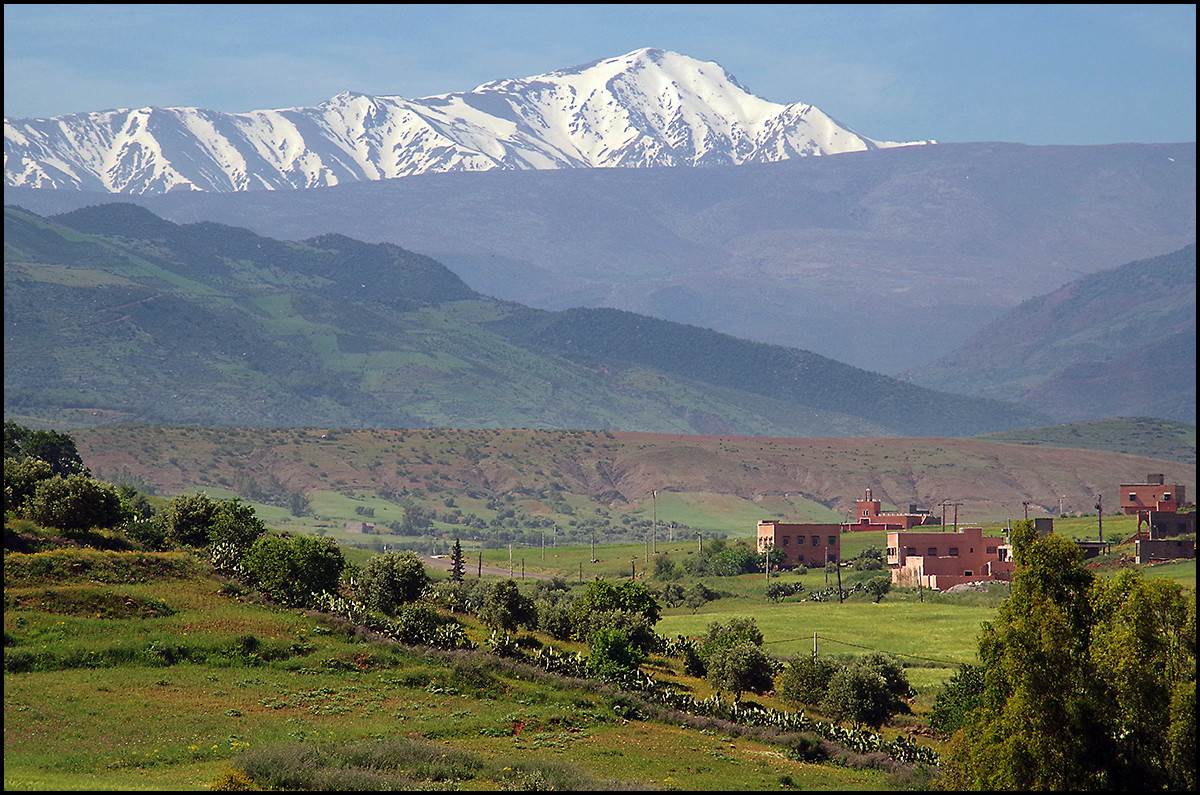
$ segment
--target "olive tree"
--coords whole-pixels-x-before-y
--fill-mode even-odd
[[[25,511],[28,518],[41,525],[67,531],[82,531],[94,528],[112,528],[120,525],[128,518],[129,512],[114,487],[83,474],[74,474],[66,477],[57,476],[38,482],[31,497],[27,498]]]
[[[393,616],[399,606],[419,600],[430,583],[430,579],[420,559],[412,552],[388,552],[369,559],[356,578],[355,594],[369,610],[377,610]]]

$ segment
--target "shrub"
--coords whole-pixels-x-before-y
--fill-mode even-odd
[[[211,517],[207,531],[207,539],[210,545],[227,544],[240,551],[248,550],[258,538],[266,533],[266,528],[263,522],[258,519],[252,507],[235,498],[218,504]]]
[[[762,694],[772,689],[774,676],[774,663],[761,649],[758,645],[748,641],[741,641],[732,645],[722,646],[712,653],[707,663],[707,679],[718,692],[732,692],[736,700],[740,700],[742,692],[752,692]]]
[[[529,597],[521,594],[515,582],[510,579],[495,583],[490,589],[484,601],[480,617],[490,626],[514,632],[520,625],[532,629],[537,627],[537,611],[534,601]]]
[[[44,526],[67,531],[83,531],[93,528],[111,528],[120,525],[127,517],[125,507],[116,490],[111,484],[103,483],[83,474],[74,474],[66,477],[56,476],[38,483],[33,494],[25,503],[25,511],[28,518]]]
[[[645,654],[631,644],[625,632],[621,630],[604,628],[595,632],[592,638],[591,647],[587,660],[587,671],[589,676],[605,680],[614,680],[630,672],[638,670],[645,659]]]
[[[289,606],[307,606],[318,592],[336,592],[345,561],[335,542],[329,539],[319,539],[307,536],[291,536],[268,535],[258,538],[242,560],[247,574],[258,587],[271,597]]]
[[[416,555],[410,552],[399,553],[389,552],[370,558],[357,577],[355,590],[358,597],[368,609],[380,611],[388,615],[394,615],[399,606],[420,599],[430,580],[424,566]]]
[[[812,706],[819,704],[824,697],[830,680],[839,667],[830,660],[809,655],[803,655],[792,660],[785,668],[780,678],[779,693],[784,700],[794,703]]]
[[[200,547],[209,544],[209,529],[218,507],[203,491],[191,494],[177,496],[168,503],[162,515],[163,524],[168,538],[173,544]]]
[[[936,698],[929,716],[929,724],[932,729],[946,735],[950,735],[967,724],[970,714],[981,702],[984,689],[984,673],[982,667],[973,665],[962,665],[959,669],[942,687]]]
[[[55,474],[49,463],[38,458],[29,456],[22,458],[4,458],[4,507],[6,511],[19,509],[34,493],[39,483],[52,478]]]

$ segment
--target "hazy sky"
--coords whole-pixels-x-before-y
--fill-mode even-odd
[[[879,140],[1001,141],[1034,144],[1194,142],[1196,122],[1196,9],[1194,4],[1111,5],[658,5],[454,5],[242,5],[4,4],[5,117],[20,118],[148,106],[197,106],[228,112],[315,105],[345,90],[416,98],[471,89],[489,80],[526,77],[654,46],[720,64],[752,92],[773,102],[808,102],[863,134]]]

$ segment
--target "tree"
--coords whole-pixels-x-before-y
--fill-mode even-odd
[[[890,591],[892,584],[892,580],[890,575],[883,575],[872,578],[865,583],[865,589],[867,593],[873,597],[874,603],[879,603]]]
[[[56,476],[49,463],[39,458],[25,456],[20,458],[7,456],[4,460],[4,510],[21,511],[25,502],[34,494],[39,483]]]
[[[645,635],[647,630],[652,637],[654,624],[659,620],[660,608],[656,599],[646,587],[631,580],[624,581],[619,586],[601,577],[589,583],[583,594],[573,601],[568,610],[576,639],[590,643],[592,634],[601,626],[616,627],[632,631],[640,624],[631,618],[637,615],[643,619],[640,625],[647,628],[638,634]],[[625,619],[615,615],[620,613],[630,614]],[[638,645],[646,645],[641,640]]]
[[[899,663],[884,653],[872,653],[834,671],[819,702],[819,709],[835,721],[850,721],[855,724],[878,728],[898,713],[910,711],[906,702],[914,693]]]
[[[1053,536],[1038,538],[1029,521],[1013,528],[1014,553],[1018,564],[1009,597],[1001,606],[996,620],[984,625],[979,654],[985,676],[981,701],[968,724],[954,735],[942,759],[942,782],[951,789],[1024,789],[1185,788],[1194,783],[1194,712],[1182,707],[1195,687],[1195,595],[1166,580],[1147,583],[1134,573],[1097,583],[1083,566],[1074,543]]]
[[[593,634],[586,665],[589,676],[600,679],[613,680],[638,669],[645,660],[645,654],[632,643],[623,630],[610,628],[601,628]]]
[[[883,678],[870,670],[854,666],[847,666],[838,669],[831,678],[824,696],[819,705],[820,710],[836,722],[850,721],[855,724],[878,728],[890,717],[886,706],[890,701]]]
[[[257,539],[268,531],[266,527],[256,515],[253,507],[243,502],[237,497],[218,504],[213,512],[207,532],[207,537],[210,545],[227,544],[231,546],[239,553],[243,553],[250,548]]]
[[[819,704],[827,691],[829,682],[840,666],[829,659],[810,655],[803,655],[792,660],[785,668],[781,676],[778,689],[781,697],[785,700],[803,705],[814,706]]]
[[[984,671],[980,666],[964,664],[943,685],[936,698],[929,716],[929,725],[936,731],[949,736],[967,725],[975,708],[980,705],[985,685]]]
[[[55,474],[64,477],[75,474],[89,474],[83,463],[74,441],[69,435],[51,430],[43,431],[29,429],[7,420],[4,425],[4,458],[22,458],[29,456],[43,460],[50,464]]]
[[[324,592],[336,592],[345,563],[340,551],[332,540],[315,538],[310,536],[284,536],[268,534],[256,540],[244,557],[242,563],[252,581],[268,595],[288,606],[304,607],[310,604],[314,595]]]
[[[739,702],[743,692],[753,692],[761,695],[772,689],[774,682],[775,663],[753,642],[743,640],[715,650],[707,661],[707,679],[718,692],[731,692]]]
[[[450,579],[456,582],[463,581],[465,574],[465,563],[462,548],[459,539],[456,538],[452,552],[451,563],[451,570]]]
[[[492,586],[484,600],[481,618],[490,626],[513,632],[521,626],[537,628],[537,614],[534,600],[520,592],[514,580],[509,579],[498,582]]]
[[[358,597],[368,609],[382,612],[390,616],[395,614],[398,607],[418,600],[431,581],[419,558],[411,552],[388,552],[369,559],[357,577],[355,590]]]
[[[169,540],[172,544],[199,547],[209,544],[209,530],[218,505],[203,492],[197,492],[192,494],[178,495],[169,502],[162,514],[162,520]]]
[[[1194,695],[1195,651],[1195,598],[1188,598],[1181,584],[1167,579],[1144,580],[1141,571],[1126,570],[1114,578],[1096,582],[1092,592],[1095,623],[1091,636],[1090,653],[1113,713],[1117,751],[1123,765],[1108,771],[1108,781],[1124,788],[1138,784],[1151,788],[1175,788],[1186,783],[1175,763],[1171,737],[1189,731],[1179,725],[1180,687],[1190,687]],[[1194,712],[1189,711],[1192,746],[1194,750]],[[1186,768],[1194,771],[1194,758]]]
[[[41,525],[71,532],[85,531],[94,528],[112,528],[120,525],[129,518],[129,512],[113,485],[98,481],[84,474],[74,474],[64,477],[58,475],[38,482],[33,493],[25,502],[25,515],[31,520]]]

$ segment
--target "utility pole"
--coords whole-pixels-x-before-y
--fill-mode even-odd
[[[1103,519],[1102,498],[1102,494],[1097,494],[1097,502],[1095,506],[1098,512],[1099,530],[1099,541],[1103,543]]]
[[[837,568],[837,577],[839,597],[839,604],[842,604],[844,601],[844,595],[842,589],[840,570],[840,563],[835,557],[834,564]]]
[[[1023,501],[1022,503],[1024,510],[1024,520],[1028,520],[1029,507],[1030,503],[1027,501]]]
[[[652,528],[653,550],[657,554],[656,538],[657,522],[657,501],[656,503],[657,494],[657,490],[652,490],[652,504],[653,508],[652,513]]]

